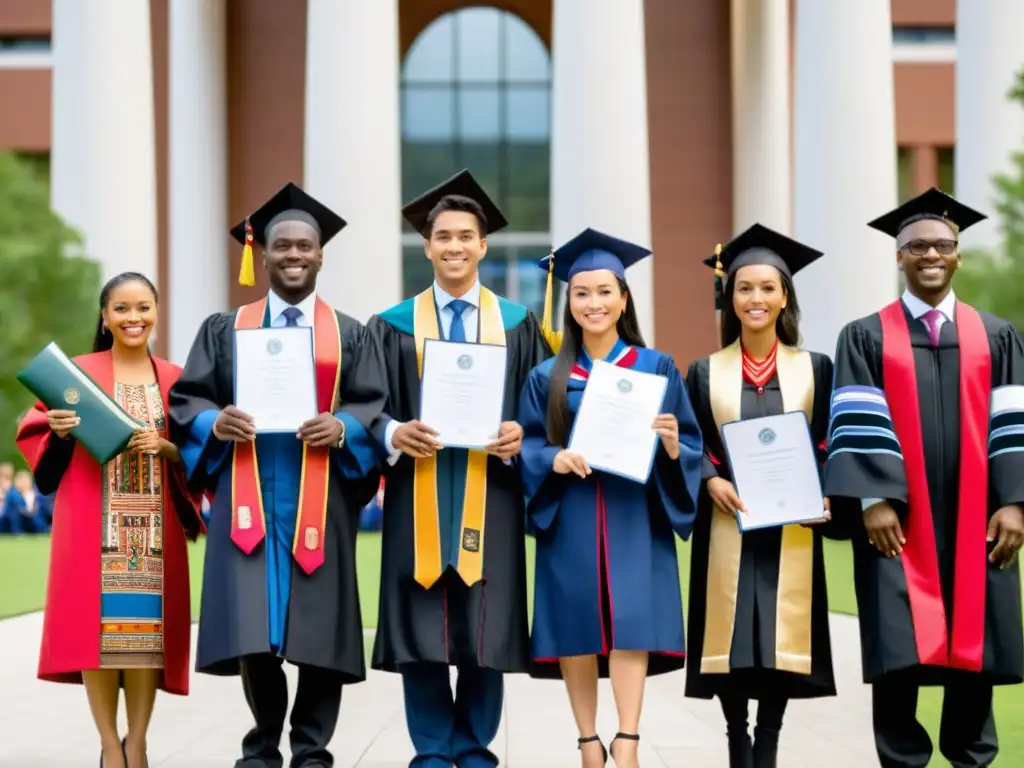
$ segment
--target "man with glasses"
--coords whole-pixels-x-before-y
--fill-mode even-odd
[[[957,301],[951,283],[960,262],[958,234],[985,217],[934,188],[869,224],[896,239],[898,266],[907,280],[902,299],[845,327],[838,338],[825,485],[834,515],[864,523],[851,526],[865,681],[873,685],[873,721],[877,753],[883,768],[927,766],[932,752],[931,740],[916,716],[919,685],[944,686],[939,749],[954,766],[988,766],[996,759],[998,744],[992,708],[992,687],[1024,681],[1024,641],[1017,553],[1024,541],[1024,353],[1020,336],[1011,324]]]

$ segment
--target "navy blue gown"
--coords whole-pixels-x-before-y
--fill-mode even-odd
[[[685,636],[675,535],[686,541],[694,523],[702,462],[702,439],[683,381],[671,357],[655,350],[628,346],[620,340],[605,359],[620,366],[668,377],[663,412],[674,414],[679,422],[680,456],[672,461],[659,441],[652,471],[647,485],[596,470],[587,479],[553,472],[553,460],[561,448],[547,442],[546,414],[553,358],[532,369],[521,399],[518,419],[525,431],[521,455],[529,530],[536,538],[535,595],[532,635],[533,677],[560,678],[559,657],[598,655],[600,676],[608,676],[607,654],[613,649],[651,652],[648,673],[654,675],[682,668],[685,658]],[[575,418],[593,362],[582,351],[567,383],[569,408]]]

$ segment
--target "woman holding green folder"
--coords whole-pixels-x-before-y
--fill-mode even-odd
[[[181,696],[188,693],[190,658],[190,601],[186,537],[194,539],[203,528],[197,499],[187,494],[177,448],[165,439],[167,394],[182,369],[149,353],[148,342],[158,318],[158,296],[150,280],[138,273],[124,273],[108,281],[100,296],[100,316],[93,353],[74,358],[74,362],[125,410],[150,426],[138,431],[124,452],[102,466],[68,433],[81,422],[74,411],[75,391],[65,393],[68,410],[48,410],[40,403],[22,419],[17,436],[18,446],[32,468],[42,493],[55,492],[50,565],[38,677],[49,682],[83,683],[102,742],[101,768],[147,768],[146,735],[158,688]],[[129,733],[121,740],[117,728],[120,687],[124,688]]]

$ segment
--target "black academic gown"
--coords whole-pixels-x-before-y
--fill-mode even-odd
[[[942,324],[938,347],[933,349],[924,323],[911,317],[902,301],[845,327],[839,337],[825,491],[832,501],[833,514],[845,515],[852,531],[865,682],[871,683],[894,672],[904,672],[920,684],[945,684],[960,670],[979,673],[993,684],[1021,683],[1024,672],[1020,578],[1017,563],[1003,571],[986,561],[994,544],[985,544],[987,521],[1001,506],[1024,501],[1024,349],[1017,331],[1004,321],[957,303],[955,321]],[[889,499],[899,515],[907,542],[899,557],[886,558],[868,543],[861,519],[861,499]],[[923,471],[915,484],[911,457],[923,456]],[[899,345],[899,317],[903,318],[904,345]]]
[[[708,590],[711,545],[724,546],[712,533],[713,516],[718,515],[707,492],[706,481],[716,476],[732,481],[711,403],[712,377],[709,357],[691,362],[685,381],[705,440],[704,479],[700,492],[691,553],[688,643],[690,653],[685,692],[688,697],[710,698],[721,692],[754,699],[765,697],[806,698],[836,695],[831,654],[826,585],[821,535],[827,532],[827,524],[801,529],[813,543],[813,562],[810,568],[809,623],[805,617],[803,625],[810,633],[810,674],[777,669],[778,652],[786,649],[778,643],[777,606],[785,584],[785,576],[780,579],[783,528],[770,528],[743,532],[735,601],[735,621],[728,657],[728,670],[702,671],[709,603],[730,602],[718,587]],[[833,365],[827,356],[808,352],[813,379],[812,438],[824,463],[824,442],[827,430]],[[762,392],[743,378],[739,418],[746,419],[776,415],[799,408],[799,404],[784,404],[777,373],[765,385]],[[733,353],[739,358],[738,346]]]
[[[448,563],[440,579],[428,590],[415,581],[414,497],[413,492],[416,461],[403,453],[393,466],[386,463],[379,617],[372,662],[373,669],[397,672],[399,665],[415,662],[478,666],[505,672],[529,672],[530,662],[524,529],[525,513],[518,457],[508,466],[495,456],[487,457],[485,542],[482,580],[468,588]],[[419,418],[420,388],[414,330],[414,300],[410,299],[370,319],[368,326],[381,342],[387,373],[387,414],[401,423]],[[507,351],[507,369],[502,420],[515,420],[519,395],[532,368],[551,355],[534,313],[499,297]],[[439,526],[444,552],[459,550],[451,529],[461,516],[467,451],[448,447],[438,453],[437,492]],[[377,431],[378,440],[384,445],[386,418]]]
[[[335,671],[345,684],[365,679],[362,625],[358,595],[355,544],[360,510],[378,490],[380,454],[369,434],[385,403],[380,349],[364,325],[337,311],[342,348],[338,406],[335,413],[346,425],[346,447],[331,449],[323,564],[308,576],[291,557],[291,537],[294,533],[301,445],[292,435],[269,435],[255,440],[269,535],[247,556],[231,541],[231,456],[217,439],[209,435],[216,412],[233,401],[234,385],[233,339],[236,312],[211,315],[200,329],[181,377],[170,393],[170,438],[181,448],[192,489],[213,492],[204,573],[197,659],[198,671],[220,675],[238,674],[241,656],[274,653],[293,663]]]

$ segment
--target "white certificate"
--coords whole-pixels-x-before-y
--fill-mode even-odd
[[[478,344],[427,339],[424,347],[421,386],[420,421],[439,432],[437,439],[443,446],[480,449],[498,437],[504,404],[507,350],[503,345]]]
[[[824,520],[824,499],[819,478],[818,463],[805,414],[802,410],[783,414],[728,423],[722,426],[722,435],[737,494],[747,509],[747,514],[737,513],[739,528],[745,530]]]
[[[659,437],[651,426],[662,407],[667,386],[667,377],[620,367],[603,361],[594,361],[574,423],[567,450],[582,455],[592,469],[597,469],[646,484],[652,467]]]
[[[245,329],[235,331],[235,406],[253,418],[257,433],[286,432],[296,433],[302,423],[318,415],[312,329],[302,327]]]

